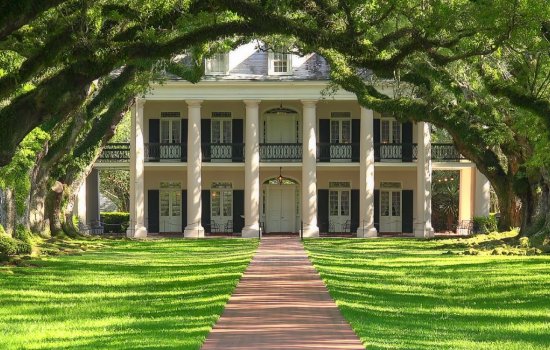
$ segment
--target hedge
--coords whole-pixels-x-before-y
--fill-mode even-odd
[[[23,241],[19,240],[6,236],[0,236],[0,255],[5,256],[13,255],[18,254],[30,254],[32,251],[32,245],[28,242]]]
[[[100,212],[101,221],[104,227],[104,233],[125,233],[129,225],[129,213],[125,212]]]
[[[474,226],[474,232],[477,233],[485,234],[498,231],[498,228],[496,216],[494,214],[486,217],[478,216],[477,216],[473,218]]]

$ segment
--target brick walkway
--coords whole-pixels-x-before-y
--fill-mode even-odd
[[[257,350],[278,349],[365,349],[349,325],[343,318],[316,271],[310,262],[299,240],[293,237],[270,237],[262,239],[261,245],[227,305],[224,312],[211,332],[203,346],[202,350],[219,349],[253,349]]]

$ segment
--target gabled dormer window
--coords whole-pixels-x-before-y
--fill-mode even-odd
[[[292,55],[287,53],[271,52],[269,54],[269,75],[288,75],[292,74]]]
[[[226,53],[217,53],[208,58],[205,61],[205,75],[224,75],[228,74],[229,70],[229,55]]]

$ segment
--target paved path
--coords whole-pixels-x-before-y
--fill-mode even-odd
[[[256,350],[279,349],[364,349],[358,338],[341,315],[316,271],[310,262],[299,240],[293,237],[269,237],[262,240],[259,248],[227,305],[224,312],[211,332],[203,346],[202,350],[219,349],[252,349]]]

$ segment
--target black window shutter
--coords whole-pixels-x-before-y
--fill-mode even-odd
[[[380,232],[380,205],[379,200],[380,202],[380,191],[378,190],[374,190],[374,225],[378,232]]]
[[[352,133],[351,137],[352,145],[352,153],[351,151],[352,157],[352,162],[359,162],[360,154],[360,119],[352,119],[351,131]]]
[[[243,134],[244,130],[243,125],[243,119],[232,119],[232,141],[233,145],[232,150],[232,162],[243,162]]]
[[[148,190],[148,232],[157,233],[159,232],[159,190]]]
[[[413,158],[412,155],[413,151],[412,142],[412,133],[413,135],[412,127],[412,123],[410,122],[406,122],[402,124],[402,142],[403,146],[402,151],[402,161],[405,162],[412,162]]]
[[[329,190],[323,189],[319,189],[317,195],[318,205],[317,203],[318,208],[317,219],[320,232],[325,233],[329,233],[329,208],[328,204],[329,198]]]
[[[182,232],[184,231],[187,225],[187,192],[186,190],[182,190],[182,194],[181,198],[182,202],[181,204],[182,224]]]
[[[201,142],[204,143],[210,143],[211,141],[211,119],[201,119]]]
[[[240,233],[244,226],[244,218],[241,216],[244,216],[244,190],[233,190],[233,233]]]
[[[374,147],[375,157],[375,161],[380,161],[380,119],[373,119],[373,137]]]
[[[210,201],[210,190],[202,190],[201,194],[202,204],[202,213],[201,222],[203,227],[207,233],[211,233],[211,219],[210,212],[211,214]]]
[[[187,150],[188,130],[188,119],[181,119],[181,161],[186,163],[187,159]]]
[[[329,162],[330,160],[330,119],[319,119],[319,142],[321,145],[318,156],[320,162]]]
[[[351,197],[350,228],[350,232],[352,233],[357,232],[360,223],[359,223],[360,201],[360,190],[356,189],[352,189],[351,192]]]
[[[204,144],[211,143],[211,119],[201,119],[201,143]],[[204,146],[201,145],[201,151],[203,152],[202,157],[203,162],[210,162],[211,156],[210,151],[210,147]],[[205,153],[206,150],[206,155]]]
[[[160,119],[149,119],[149,143],[159,143],[160,141]]]
[[[413,190],[403,190],[402,193],[402,233],[413,233]]]
[[[149,119],[149,142],[148,159],[146,160],[153,161],[160,161],[160,119]]]

